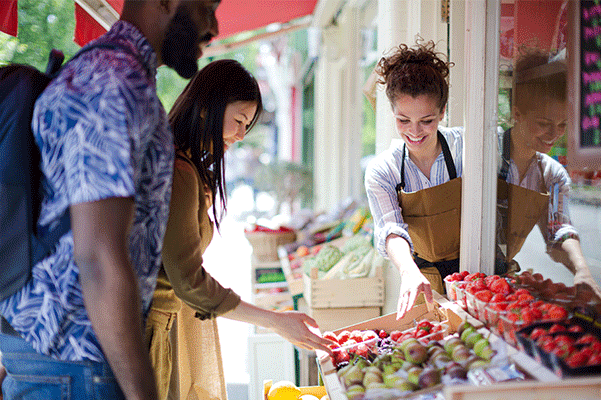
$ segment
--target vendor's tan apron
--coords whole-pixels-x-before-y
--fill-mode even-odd
[[[504,163],[497,184],[497,206],[501,220],[501,230],[499,238],[499,245],[504,246],[505,261],[510,262],[517,255],[534,226],[543,216],[547,215],[550,195],[544,184],[544,179],[541,179],[541,184],[539,188],[539,192],[506,182],[508,167],[509,154],[510,130],[508,130],[503,137],[503,155]],[[537,165],[543,178],[544,173],[538,159]]]
[[[443,136],[439,132],[438,134],[451,180],[443,184],[414,192],[407,192],[403,191],[404,183],[404,161],[405,149],[403,149],[403,164],[401,168],[402,182],[397,188],[398,201],[402,211],[403,218],[408,226],[408,232],[414,247],[414,256],[432,263],[442,261],[450,261],[459,259],[460,235],[461,178],[455,178],[456,174],[448,146]],[[435,266],[424,267],[419,270],[430,281],[432,289],[444,294],[444,287],[441,275]]]

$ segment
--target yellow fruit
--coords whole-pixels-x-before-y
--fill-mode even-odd
[[[297,400],[301,394],[300,389],[293,383],[289,381],[280,381],[273,384],[270,389],[268,393],[268,400]]]
[[[263,395],[264,400],[268,400],[268,394],[273,384],[273,380],[269,379],[267,379],[263,381],[264,389],[264,397]]]
[[[309,394],[314,396],[320,399],[325,395],[327,394],[327,393],[324,386],[304,386],[299,388],[301,390],[301,394],[304,395]]]

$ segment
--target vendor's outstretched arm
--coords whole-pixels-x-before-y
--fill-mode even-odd
[[[430,283],[421,272],[413,259],[409,243],[402,237],[395,235],[389,235],[386,242],[387,253],[391,261],[399,270],[401,277],[401,282],[397,307],[397,319],[402,318],[413,306],[419,294],[423,292],[427,302],[432,302],[432,292]]]
[[[221,316],[229,319],[248,323],[270,329],[292,343],[294,345],[303,349],[312,350],[318,349],[326,352],[331,355],[332,351],[329,347],[333,342],[327,339],[322,338],[310,330],[309,326],[318,328],[316,321],[304,313],[296,311],[290,311],[280,312],[264,309],[251,304],[244,301],[240,301],[239,305],[232,310],[225,313]]]
[[[592,290],[599,299],[601,299],[601,289],[591,274],[590,269],[582,252],[579,240],[575,238],[568,238],[557,247],[552,248],[549,252],[552,259],[565,265],[574,275],[574,285],[579,289]]]

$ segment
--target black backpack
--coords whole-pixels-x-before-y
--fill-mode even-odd
[[[54,222],[50,231],[43,234],[36,229],[42,200],[42,172],[40,168],[41,154],[34,140],[31,124],[33,111],[36,100],[60,69],[64,60],[63,52],[52,49],[45,74],[28,65],[16,64],[0,67],[0,272],[0,301],[15,293],[29,280],[33,266],[51,253],[60,238],[70,230],[70,217],[68,209],[60,219]],[[140,65],[144,67],[147,74],[151,73],[141,57],[123,44],[106,42],[97,42],[84,47],[68,61],[69,62],[91,49],[102,48],[110,50],[119,50],[134,57]]]
[[[35,101],[61,67],[64,59],[63,53],[54,49],[50,55],[48,64],[45,74],[28,65],[16,64],[0,67],[0,270],[0,300],[10,296],[25,284],[30,277],[32,266],[49,254],[60,237],[70,229],[70,219],[67,211],[53,231],[43,237],[37,230],[37,221],[40,213],[42,173],[40,169],[41,154],[34,140],[31,124]]]

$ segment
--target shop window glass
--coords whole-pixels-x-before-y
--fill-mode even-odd
[[[573,61],[581,55],[582,36],[571,36],[575,19],[582,17],[578,10],[578,2],[563,0],[516,0],[501,2],[498,175],[499,190],[497,213],[497,271],[509,268],[530,269],[554,280],[573,285],[573,276],[570,272],[569,252],[564,251],[562,244],[565,240],[577,238],[585,260],[597,282],[601,282],[601,247],[598,242],[601,235],[601,166],[594,163],[573,162],[578,153],[570,145],[570,140],[583,134],[583,117],[591,127],[599,118],[594,107],[575,112],[574,102],[586,102],[573,86],[582,78],[582,67]],[[590,23],[592,28],[601,22],[601,12],[593,14],[599,6],[596,1],[582,1],[579,6],[591,8]],[[599,129],[588,132],[589,148],[601,148]],[[591,30],[593,54],[601,55],[601,39]],[[601,77],[601,61],[589,67]],[[598,91],[601,104],[601,87],[588,86],[593,92]]]

